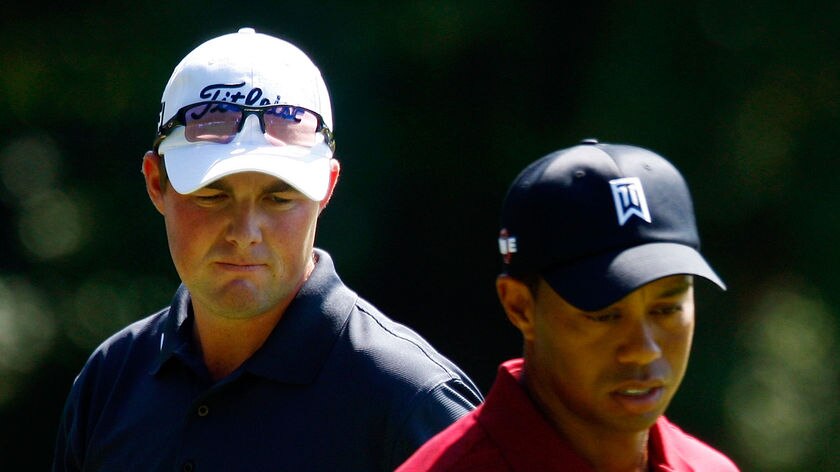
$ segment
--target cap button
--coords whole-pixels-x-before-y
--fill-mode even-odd
[[[238,30],[238,33],[245,34],[255,34],[255,29],[253,28],[247,27],[243,27]]]
[[[581,140],[580,144],[583,145],[595,145],[599,144],[599,143],[598,139],[594,138],[587,138],[582,140]]]

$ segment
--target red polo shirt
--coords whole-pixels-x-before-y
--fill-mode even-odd
[[[501,364],[496,380],[487,397],[485,403],[437,435],[419,449],[396,472],[441,471],[523,471],[594,472],[592,466],[573,450],[569,442],[556,432],[536,408],[520,384],[523,364],[523,359],[514,359]],[[737,472],[738,468],[724,455],[695,438],[688,435],[661,416],[651,429],[649,437],[649,452],[650,470],[660,472],[700,471],[705,472]]]

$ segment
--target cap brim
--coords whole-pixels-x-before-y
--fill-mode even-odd
[[[686,245],[674,243],[650,243],[582,260],[577,263],[549,269],[542,274],[550,286],[571,305],[586,311],[595,311],[611,305],[643,285],[664,277],[683,274],[700,276],[712,282],[725,291],[726,286],[697,250]]]
[[[287,146],[276,146],[268,144],[255,146],[236,146],[231,144],[201,143],[191,143],[187,145],[165,146],[172,137],[168,137],[161,145],[160,152],[165,156],[164,160],[168,177],[174,189],[180,194],[189,194],[214,181],[229,175],[242,172],[258,172],[271,175],[289,184],[312,200],[321,202],[326,196],[329,184],[331,151],[326,144],[320,143],[311,148],[291,145]]]

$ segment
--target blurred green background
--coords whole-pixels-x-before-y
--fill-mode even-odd
[[[204,40],[247,26],[293,41],[312,56],[321,69],[332,94],[342,179],[320,225],[317,245],[331,252],[346,283],[394,318],[413,327],[464,368],[486,392],[501,361],[520,354],[520,339],[497,304],[493,282],[499,268],[496,243],[498,210],[509,181],[531,160],[589,137],[647,147],[669,158],[683,171],[693,191],[706,256],[729,285],[726,293],[701,284],[697,292],[698,325],[688,375],[668,414],[685,429],[730,454],[746,471],[840,471],[840,404],[838,250],[840,194],[837,190],[840,100],[840,3],[827,1],[807,2],[589,2],[443,1],[417,2],[147,1],[13,4],[0,15],[0,312],[0,470],[45,470],[49,466],[59,413],[73,379],[94,347],[116,329],[167,304],[178,283],[168,255],[162,221],[147,199],[140,172],[141,157],[153,139],[162,89],[178,60]]]

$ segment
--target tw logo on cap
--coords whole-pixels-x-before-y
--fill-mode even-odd
[[[631,217],[635,215],[647,222],[651,223],[651,218],[643,188],[640,180],[636,177],[628,177],[609,181],[612,193],[619,225],[623,226]]]

